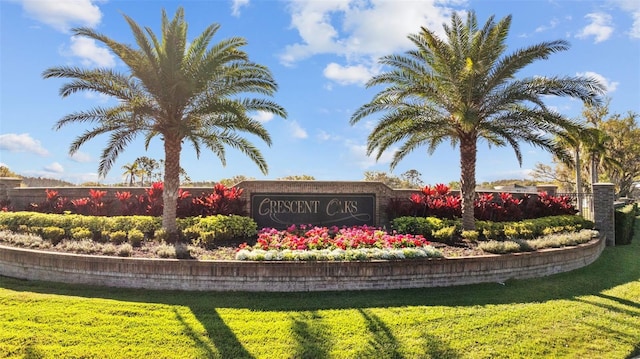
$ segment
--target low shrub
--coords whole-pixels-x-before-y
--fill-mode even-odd
[[[128,242],[134,247],[140,247],[142,244],[144,240],[144,234],[141,230],[137,229],[133,228],[135,229],[131,229],[128,233]]]
[[[155,250],[156,255],[157,255],[161,258],[176,258],[176,253],[175,246],[166,244],[167,243],[161,243]]]
[[[461,234],[462,238],[463,238],[472,242],[476,242],[477,241],[479,236],[479,232],[475,230],[469,230],[467,231],[462,231]]]
[[[117,247],[117,255],[121,257],[129,257],[131,256],[133,252],[133,248],[131,244],[127,243],[125,243]]]
[[[112,243],[107,243],[101,247],[100,251],[102,254],[111,256],[116,254],[118,250],[118,248]]]
[[[236,256],[236,260],[268,261],[328,261],[381,260],[392,260],[422,258],[439,258],[443,256],[437,249],[427,246],[428,247],[405,248],[372,248],[342,249],[338,248],[330,249],[306,250],[296,250],[288,249],[280,250],[272,249],[268,250],[258,249],[249,250],[244,248],[237,252]]]
[[[19,233],[8,230],[2,230],[0,233],[0,240],[4,241],[4,242],[17,245],[28,248],[51,248],[51,243],[43,240],[39,235],[31,233]]]
[[[128,233],[123,230],[116,230],[118,231],[111,232],[109,235],[109,241],[114,244],[118,245],[123,243],[127,241],[127,234]]]
[[[44,227],[40,229],[40,234],[43,239],[48,241],[52,243],[52,245],[56,245],[61,242],[65,235],[65,230],[58,227],[50,226],[48,227]]]
[[[394,219],[391,224],[393,229],[400,233],[419,235],[426,237],[432,237],[432,233],[444,227],[445,222],[441,219],[434,217],[418,217],[406,216],[404,217],[399,217]]]
[[[161,228],[154,231],[152,236],[154,240],[162,242],[167,242],[169,239],[169,233],[163,228]]]
[[[217,215],[202,218],[195,224],[187,229],[190,234],[199,233],[200,243],[206,247],[211,248],[217,246],[220,242],[231,241],[235,241],[242,242],[258,234],[256,221],[248,217],[233,215],[226,216],[224,215]]]
[[[488,241],[479,243],[479,248],[486,252],[497,254],[502,254],[520,252],[521,250],[521,246],[518,242],[511,240],[503,241],[492,240]]]
[[[437,230],[432,233],[434,241],[436,241],[446,243],[450,243],[454,242],[456,233],[456,226],[448,226],[450,227],[445,227]]]
[[[59,244],[59,248],[66,251],[84,254],[92,254],[101,253],[103,249],[103,245],[99,244],[87,239],[85,239],[78,241],[64,241]]]
[[[563,233],[550,235],[527,241],[526,242],[530,247],[536,250],[538,249],[551,248],[558,248],[566,246],[574,246],[579,244],[586,243],[599,235],[598,231],[588,229],[584,229],[579,231],[571,233]]]
[[[557,233],[578,231],[582,229],[593,229],[593,222],[576,215],[561,215],[514,222],[494,222],[477,220],[475,223],[478,234],[478,240],[529,239]],[[443,220],[432,217],[399,217],[392,221],[392,228],[400,233],[419,234],[437,241],[447,242],[455,240],[455,236],[459,234],[461,226],[461,220]],[[453,234],[451,227],[455,227]]]
[[[492,240],[479,243],[478,247],[486,252],[497,254],[531,251],[547,248],[558,248],[568,246],[573,246],[588,242],[599,235],[597,231],[589,229],[584,229],[577,232],[556,234],[549,235],[529,240],[524,240],[520,239],[500,241]]]
[[[92,231],[87,228],[83,227],[76,227],[71,229],[70,234],[71,232],[71,239],[75,240],[92,239],[93,235]]]

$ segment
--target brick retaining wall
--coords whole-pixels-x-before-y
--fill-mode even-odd
[[[298,291],[359,290],[435,287],[494,282],[503,282],[509,279],[521,279],[546,276],[569,271],[589,265],[599,257],[605,246],[604,240],[596,239],[591,242],[574,247],[541,250],[537,252],[457,258],[424,259],[400,261],[328,262],[279,262],[211,261],[129,258],[69,254],[0,246],[0,275],[24,279],[128,288],[139,288],[164,290],[289,292]]]

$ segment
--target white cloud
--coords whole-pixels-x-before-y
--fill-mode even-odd
[[[99,103],[104,104],[110,101],[112,98],[108,95],[100,93],[90,92],[85,92],[84,91],[83,96],[88,99],[93,100]]]
[[[46,0],[21,0],[24,11],[31,17],[54,28],[59,31],[66,32],[73,26],[82,26],[95,27],[101,20],[102,14],[98,6],[93,3],[96,1],[88,0],[58,0],[54,1]]]
[[[81,58],[84,66],[91,66],[95,65],[101,67],[115,67],[115,61],[114,57],[106,48],[100,47],[97,45],[94,39],[87,38],[83,37],[73,36],[71,40],[70,50],[72,55]]]
[[[630,14],[633,20],[633,23],[631,29],[629,29],[628,33],[631,38],[640,38],[640,1],[636,0],[613,0],[621,9]]]
[[[634,21],[632,27],[629,32],[629,36],[633,38],[640,39],[640,11],[637,11],[632,14]]]
[[[376,74],[376,71],[369,68],[363,65],[348,66],[344,66],[334,63],[330,63],[325,68],[323,72],[325,77],[342,85],[346,85],[355,84],[364,85],[370,78]]]
[[[233,0],[232,5],[232,15],[237,17],[240,16],[240,9],[249,5],[249,0]]]
[[[609,93],[614,92],[617,88],[619,82],[614,82],[597,73],[589,71],[581,73],[577,73],[578,76],[585,77],[593,78],[597,80],[604,85],[607,92]]]
[[[92,157],[88,154],[78,151],[68,157],[74,162],[83,163],[87,163],[92,161]]]
[[[257,111],[251,118],[262,123],[265,123],[270,121],[274,118],[274,114],[269,112],[261,111]]]
[[[322,142],[332,139],[332,137],[330,134],[323,130],[319,130],[319,131],[316,136],[317,139]]]
[[[612,25],[612,18],[609,14],[601,12],[595,13],[590,13],[584,16],[592,22],[582,29],[576,36],[579,38],[586,38],[592,36],[595,38],[595,43],[599,43],[604,41],[608,39],[612,34],[614,29]]]
[[[400,6],[397,1],[385,0],[372,0],[368,1],[352,0],[320,1],[290,0],[288,8],[291,14],[291,27],[297,31],[301,38],[300,42],[287,46],[280,56],[281,62],[287,65],[314,55],[328,53],[342,56],[351,63],[373,62],[380,56],[406,49],[411,45],[406,36],[419,32],[421,26],[427,27],[439,34],[443,34],[442,23],[448,23],[452,10],[447,5],[460,5],[465,2],[454,0],[433,0],[407,1]]]
[[[540,26],[537,28],[535,30],[536,33],[544,32],[548,30],[550,30],[554,28],[560,23],[558,19],[557,18],[553,18],[549,23],[548,25],[544,25]]]
[[[348,150],[348,154],[350,161],[354,162],[360,169],[367,169],[372,167],[378,164],[387,164],[391,162],[396,151],[395,148],[385,151],[380,158],[376,161],[377,152],[375,152],[370,156],[367,155],[367,146],[365,145],[353,143],[348,143],[347,146]]]
[[[397,1],[385,0],[345,0],[323,1],[289,0],[288,9],[291,15],[291,28],[297,31],[300,37],[299,42],[288,45],[280,55],[281,62],[285,65],[291,65],[298,61],[319,54],[333,54],[344,58],[347,64],[329,63],[323,71],[324,77],[340,85],[363,84],[380,70],[376,60],[381,56],[405,50],[412,46],[407,35],[418,33],[423,25],[441,36],[445,35],[442,24],[449,22],[453,8],[466,6],[467,0],[420,0],[404,2],[399,7]],[[332,89],[331,83],[324,86],[328,90]]]
[[[290,132],[293,137],[299,139],[304,139],[308,137],[308,135],[305,129],[300,126],[297,122],[293,121],[289,123]]]
[[[64,168],[63,167],[60,163],[56,162],[54,162],[44,167],[44,170],[48,172],[57,173],[62,173],[64,172]]]
[[[34,153],[38,155],[45,156],[49,154],[47,150],[41,146],[40,141],[33,139],[28,133],[18,134],[11,133],[9,134],[4,134],[0,135],[0,150],[6,150],[10,152],[25,152]]]

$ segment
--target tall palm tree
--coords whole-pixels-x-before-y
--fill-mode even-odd
[[[603,104],[597,105],[586,105],[582,111],[582,115],[586,121],[591,126],[584,137],[586,137],[584,149],[589,159],[589,165],[587,166],[591,175],[591,183],[597,183],[599,180],[599,169],[613,169],[618,168],[622,165],[618,160],[610,155],[610,143],[613,139],[606,132],[601,129],[606,117],[609,116],[609,108],[610,100],[608,97]]]
[[[568,158],[560,159],[560,162],[569,168],[575,171],[575,189],[578,208],[578,213],[583,214],[583,198],[584,193],[582,171],[584,166],[582,153],[586,152],[585,148],[591,148],[594,137],[597,136],[596,131],[599,131],[592,127],[576,130],[568,131],[558,137],[559,143],[567,149],[571,150],[572,158]]]
[[[615,158],[610,155],[609,146],[611,138],[608,134],[599,128],[588,128],[586,132],[587,139],[584,143],[584,151],[588,154],[589,160],[589,171],[591,175],[591,183],[593,184],[599,182],[599,169],[604,168],[608,169],[621,167],[621,163]]]
[[[162,225],[169,234],[176,234],[176,205],[179,183],[180,155],[184,141],[192,143],[198,157],[203,145],[215,153],[225,166],[225,145],[239,150],[256,163],[264,174],[268,171],[267,163],[258,148],[237,132],[243,132],[254,135],[270,145],[272,139],[261,123],[249,117],[252,111],[263,111],[286,117],[285,109],[268,99],[242,97],[246,93],[254,93],[265,96],[272,96],[278,88],[268,68],[250,61],[248,55],[240,48],[246,45],[246,40],[239,37],[232,37],[208,46],[220,26],[213,23],[187,45],[187,27],[183,9],[179,8],[171,21],[162,10],[161,37],[157,37],[149,28],[142,28],[128,16],[124,16],[135,38],[137,48],[116,41],[89,28],[77,28],[72,31],[75,36],[84,36],[106,45],[127,67],[128,73],[121,73],[108,69],[84,69],[66,66],[47,69],[43,74],[43,78],[67,78],[73,80],[61,87],[60,94],[65,97],[79,91],[92,91],[108,95],[117,99],[119,104],[111,107],[100,107],[67,115],[56,123],[56,130],[70,123],[89,123],[95,126],[75,139],[69,148],[72,154],[87,141],[99,135],[109,133],[109,141],[101,156],[98,173],[104,176],[110,169],[120,152],[139,135],[143,135],[147,146],[154,137],[159,136],[164,143],[165,166],[164,177],[164,207]]]
[[[379,60],[391,69],[373,77],[366,86],[388,85],[352,115],[351,123],[355,124],[365,117],[380,112],[384,114],[368,137],[368,155],[377,150],[377,158],[397,142],[404,142],[395,153],[391,165],[393,169],[408,153],[425,144],[430,155],[444,140],[460,148],[462,207],[462,225],[465,230],[474,229],[475,173],[478,141],[484,139],[491,146],[511,146],[521,164],[521,143],[528,143],[543,148],[563,158],[569,156],[553,137],[564,129],[578,130],[579,125],[544,105],[543,96],[548,95],[576,97],[588,103],[597,103],[604,87],[596,79],[577,77],[532,77],[515,79],[516,72],[537,60],[547,59],[551,54],[569,49],[569,44],[562,40],[540,43],[505,55],[506,41],[512,17],[508,16],[495,23],[492,16],[480,29],[474,12],[469,12],[465,23],[458,13],[453,13],[450,25],[443,25],[447,38],[440,38],[432,30],[422,27],[419,33],[408,36],[415,48],[401,55],[388,55]]]

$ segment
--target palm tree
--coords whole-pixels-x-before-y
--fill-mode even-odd
[[[495,23],[493,16],[479,29],[475,12],[468,12],[466,22],[454,11],[450,25],[443,25],[447,37],[442,39],[429,29],[422,27],[420,33],[408,35],[415,48],[401,55],[389,55],[381,58],[380,63],[392,68],[370,79],[366,86],[388,85],[352,115],[351,125],[365,117],[380,112],[384,114],[368,137],[368,155],[377,150],[377,158],[397,142],[404,142],[395,153],[391,165],[393,169],[408,153],[425,144],[430,155],[445,140],[460,148],[462,207],[462,225],[465,230],[474,229],[475,173],[478,141],[484,139],[491,146],[511,146],[521,164],[521,142],[544,148],[562,158],[569,156],[553,137],[564,129],[578,130],[579,125],[544,105],[543,96],[550,95],[576,97],[588,103],[598,103],[604,87],[596,79],[579,77],[546,77],[538,76],[519,79],[514,78],[517,72],[537,60],[547,59],[551,54],[569,49],[569,44],[563,40],[544,42],[505,55],[506,41],[512,17],[508,16]]]
[[[581,158],[581,153],[584,152],[584,148],[590,142],[594,135],[592,131],[597,129],[591,128],[587,128],[575,131],[568,131],[558,137],[559,143],[567,149],[571,150],[572,158],[568,158],[560,159],[561,164],[562,163],[570,169],[575,171],[575,187],[576,199],[579,213],[583,214],[583,196],[584,192],[582,172],[583,162]]]
[[[589,169],[591,176],[591,184],[599,182],[599,168],[611,169],[614,168],[618,168],[622,165],[618,160],[610,155],[609,146],[612,138],[605,132],[598,128],[588,128],[586,132],[587,139],[584,143],[584,149],[589,157]]]
[[[142,175],[144,174],[144,170],[140,168],[137,161],[133,161],[135,162],[128,164],[126,164],[121,168],[126,171],[123,173],[123,177],[125,177],[125,183],[128,178],[128,182],[129,186],[133,186],[135,184],[136,176]]]
[[[67,115],[56,123],[56,130],[70,123],[91,123],[95,128],[86,131],[74,140],[70,147],[70,153],[74,153],[87,141],[101,134],[110,134],[109,141],[101,156],[98,172],[103,176],[109,171],[119,154],[139,135],[143,135],[146,147],[154,137],[159,136],[164,144],[165,163],[162,225],[169,234],[176,234],[176,206],[179,183],[180,159],[183,142],[190,142],[199,158],[202,145],[211,150],[225,166],[225,145],[239,150],[252,159],[265,174],[268,170],[267,164],[258,148],[237,132],[242,132],[254,135],[270,145],[272,140],[263,125],[248,115],[255,111],[263,111],[286,117],[284,108],[264,98],[245,98],[243,93],[254,93],[265,96],[272,96],[278,88],[268,68],[250,61],[247,54],[240,48],[246,45],[246,40],[239,37],[232,37],[208,46],[220,26],[213,23],[187,45],[187,29],[183,9],[179,8],[171,21],[162,10],[161,38],[157,37],[149,28],[142,28],[128,16],[124,16],[135,38],[137,48],[116,41],[89,28],[75,28],[73,35],[87,37],[105,45],[126,65],[128,73],[121,73],[105,68],[87,69],[64,66],[47,69],[43,74],[43,78],[67,78],[72,80],[61,87],[60,93],[63,98],[79,91],[92,91],[108,95],[118,100],[118,104],[111,107],[100,107]]]
[[[145,181],[145,177],[150,182],[154,172],[159,166],[159,162],[154,159],[150,158],[146,156],[141,156],[143,157],[138,157],[135,161],[139,166],[142,170],[141,175],[141,183],[143,186]]]

